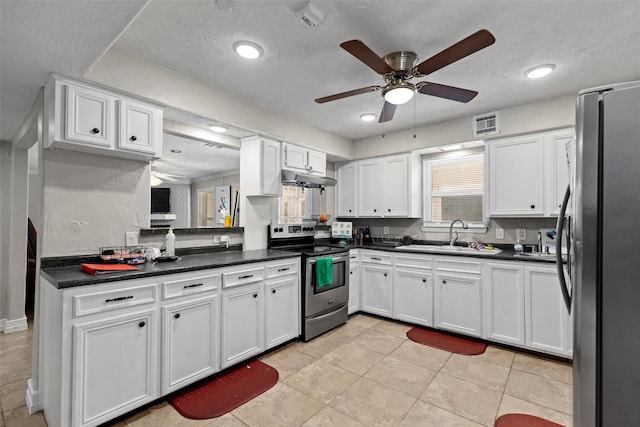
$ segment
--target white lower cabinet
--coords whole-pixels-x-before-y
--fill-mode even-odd
[[[158,398],[157,377],[156,369],[158,364],[157,338],[158,324],[155,308],[131,314],[76,324],[73,328],[74,349],[72,369],[74,373],[73,378],[73,397],[72,426],[95,426]]]
[[[392,287],[393,269],[391,266],[362,263],[361,268],[361,285],[362,311],[387,317],[392,317]]]
[[[290,275],[279,278],[267,280],[265,283],[266,319],[266,332],[265,336],[266,346],[266,350],[299,336],[299,325],[301,320],[299,307],[300,295],[300,289],[299,280],[297,275]]]
[[[352,314],[361,310],[361,270],[359,252],[358,250],[350,250],[349,269],[349,291],[348,314]]]
[[[239,286],[237,289],[223,290],[222,297],[222,349],[221,367],[225,368],[264,351],[264,304],[263,283]]]
[[[568,312],[564,304],[555,267],[548,267],[526,266],[524,270],[525,310],[525,343],[528,348],[562,356],[571,356],[572,351],[569,336],[571,332]]]
[[[394,278],[393,315],[395,319],[426,326],[433,326],[433,273],[429,270],[407,269],[396,269]]]
[[[163,358],[162,393],[167,394],[199,379],[215,373],[220,369],[219,354],[219,297],[215,295],[170,305],[162,308],[163,325]]]
[[[474,336],[481,337],[481,277],[466,275],[458,275],[451,273],[437,273],[436,279],[434,312],[435,316],[435,327]]]
[[[484,297],[485,329],[487,339],[504,343],[525,346],[524,305],[524,272],[521,264],[506,262],[488,262],[486,265],[484,287],[485,293]]]

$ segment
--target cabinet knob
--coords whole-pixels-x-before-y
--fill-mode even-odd
[[[136,141],[137,139],[138,138],[134,135],[129,138],[131,142],[132,141]]]
[[[181,313],[176,313],[174,316],[175,319],[179,319],[181,315],[179,314]]]
[[[373,212],[377,212],[377,210],[375,209],[373,209]]]
[[[531,205],[530,206],[531,209],[535,209],[535,205],[533,204]]]
[[[391,209],[388,209],[388,212],[391,212]]]
[[[426,279],[422,279],[422,282],[425,283],[428,281]]]
[[[259,297],[258,296],[257,292],[256,294],[253,294],[254,299],[255,298]]]
[[[272,294],[275,294],[276,293],[276,289],[272,289]]]
[[[351,276],[353,273],[353,271],[350,271]]]
[[[96,134],[100,133],[100,130],[97,128],[93,128],[91,131],[91,133]]]
[[[353,212],[351,211],[353,210],[349,209],[349,213]]]
[[[387,273],[384,273],[384,277],[387,277]]]
[[[446,280],[442,280],[442,284],[447,284],[447,281]]]
[[[142,321],[140,322],[139,322],[138,326],[141,328],[145,326],[147,324],[143,321]]]

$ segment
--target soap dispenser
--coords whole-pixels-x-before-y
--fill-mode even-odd
[[[175,254],[175,233],[174,235],[172,228],[171,230],[170,228],[165,237],[166,243],[166,254],[170,256],[174,256]]]

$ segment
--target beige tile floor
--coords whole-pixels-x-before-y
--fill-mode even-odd
[[[569,364],[492,346],[481,356],[463,356],[424,346],[408,340],[405,334],[411,326],[360,314],[350,318],[347,324],[308,343],[294,342],[263,355],[262,360],[279,370],[280,379],[273,388],[226,415],[217,419],[198,421],[184,419],[169,404],[162,402],[142,409],[111,425],[116,427],[135,426],[172,427],[195,426],[302,426],[306,427],[327,426],[454,426],[465,427],[492,426],[497,416],[512,412],[527,413],[545,418],[566,426],[571,426],[571,368]],[[0,335],[0,427],[46,426],[42,413],[29,416],[24,403],[26,381],[30,374],[32,328],[27,331]]]

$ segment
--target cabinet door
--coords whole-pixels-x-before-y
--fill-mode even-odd
[[[73,85],[65,84],[62,89],[66,89],[64,126],[66,139],[90,146],[113,150],[115,141],[115,102],[113,97],[106,93],[99,91]]]
[[[382,201],[381,190],[381,163],[379,159],[373,159],[359,162],[358,167],[358,215],[361,217],[368,216],[379,217],[383,216],[381,206]]]
[[[349,274],[349,293],[348,310],[348,314],[352,314],[361,310],[361,283],[360,262],[353,262],[352,263],[350,259]]]
[[[307,154],[307,167],[308,173],[315,175],[324,176],[326,175],[326,153],[312,150],[309,150]]]
[[[301,319],[299,311],[300,304],[299,289],[300,288],[298,275],[277,279],[273,279],[265,282],[266,336],[266,349],[268,349],[292,339],[297,338],[300,334],[299,327]]]
[[[543,176],[544,160],[543,156],[544,152],[543,139],[542,135],[534,135],[523,137],[511,138],[490,143],[486,146],[489,154],[489,196],[490,216],[542,216],[544,212],[544,183]]]
[[[362,310],[369,313],[376,314],[387,317],[392,317],[392,268],[388,267],[366,264],[361,264],[361,286]]]
[[[526,346],[533,349],[564,356],[569,356],[568,325],[569,316],[562,298],[559,281],[555,268],[541,267],[525,267],[525,306]]]
[[[221,367],[225,368],[262,352],[264,348],[264,326],[263,322],[264,316],[264,301],[262,284],[244,286],[239,289],[223,291],[222,298],[222,341],[221,345],[222,351]]]
[[[119,103],[119,136],[117,146],[119,149],[149,154],[156,154],[161,155],[161,152],[157,152],[157,146],[161,140],[162,124],[162,113],[160,109],[144,104],[128,100],[121,100]]]
[[[484,285],[485,292],[484,299],[484,313],[487,339],[521,346],[525,346],[524,305],[524,267],[516,263],[487,263]]]
[[[283,146],[284,157],[283,160],[283,166],[288,169],[293,169],[297,170],[306,171],[307,165],[307,149],[293,145],[288,144],[284,143]]]
[[[408,157],[404,155],[382,159],[382,208],[384,216],[389,216],[408,217],[409,189],[409,168]]]
[[[435,290],[434,314],[436,327],[474,336],[481,336],[481,277],[470,275],[466,276],[442,273],[437,272]]]
[[[393,287],[394,291],[393,300],[393,317],[396,319],[426,326],[433,326],[433,276],[431,272],[416,270],[395,269],[395,274]]]
[[[163,307],[163,358],[162,395],[166,394],[213,373],[219,370],[219,304],[219,300],[217,296],[208,297]]]
[[[138,313],[75,325],[74,330],[73,381],[73,426],[96,425],[107,421],[155,399],[158,395],[157,386],[158,334],[155,310],[146,310]]]
[[[573,131],[569,129],[561,131],[549,133],[547,137],[548,141],[548,151],[549,155],[546,164],[549,166],[547,175],[549,179],[547,195],[548,199],[549,215],[558,215],[561,207],[565,191],[568,185],[569,179],[569,171],[567,153],[567,145],[573,138]]]
[[[357,167],[357,163],[350,163],[339,166],[337,173],[337,188],[336,192],[337,214],[338,217],[357,217],[357,211]]]
[[[261,154],[262,170],[261,182],[262,186],[262,195],[278,196],[280,192],[281,181],[280,170],[280,143],[275,141],[266,140],[262,140]]]

